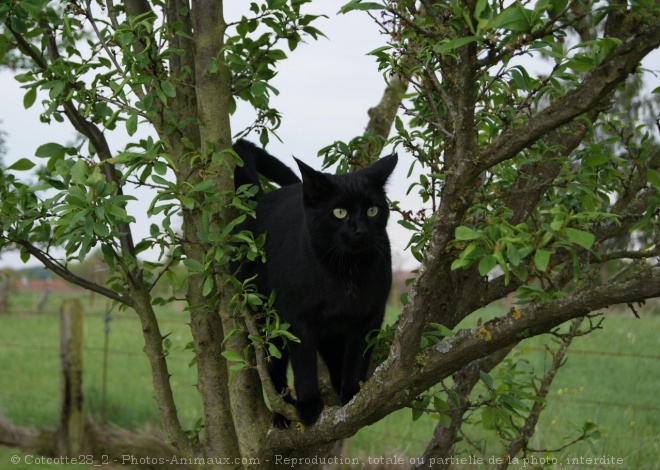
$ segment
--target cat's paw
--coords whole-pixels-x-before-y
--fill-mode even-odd
[[[315,423],[323,410],[324,404],[321,397],[304,400],[296,400],[295,406],[296,408],[297,414],[302,424],[306,426],[310,426]]]
[[[342,405],[345,405],[351,401],[355,395],[359,392],[360,388],[358,384],[357,386],[351,387],[344,387],[341,392],[340,397]]]
[[[291,421],[281,414],[277,413],[273,413],[272,419],[272,423],[275,428],[281,429],[285,429],[289,428]]]

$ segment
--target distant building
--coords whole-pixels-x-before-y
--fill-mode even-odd
[[[16,292],[42,292],[46,291],[53,292],[73,292],[83,290],[81,288],[58,278],[54,279],[30,279],[24,276],[15,282],[14,286]]]

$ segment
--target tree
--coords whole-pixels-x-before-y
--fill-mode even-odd
[[[337,441],[405,406],[432,403],[443,416],[423,458],[450,457],[472,389],[480,379],[489,387],[489,373],[520,340],[552,331],[566,340],[579,332],[579,319],[610,304],[640,302],[659,295],[657,224],[660,153],[649,131],[620,120],[609,103],[643,59],[660,44],[660,9],[655,1],[598,3],[563,0],[508,4],[483,0],[348,2],[341,11],[369,10],[390,40],[373,53],[389,81],[382,102],[371,111],[366,135],[323,149],[328,164],[339,160],[341,170],[361,166],[378,155],[394,120],[396,132],[391,142],[411,154],[422,173],[413,183],[427,207],[420,211],[397,207],[412,232],[410,249],[422,262],[396,328],[381,332],[376,339],[386,356],[351,404],[326,409],[314,427],[269,432],[269,411],[262,396],[262,386],[271,408],[295,420],[293,409],[276,394],[265,372],[269,334],[282,334],[282,330],[260,332],[246,308],[262,306],[266,300],[232,278],[227,265],[234,258],[259,256],[260,241],[233,230],[252,211],[244,192],[234,193],[231,175],[237,160],[231,150],[231,115],[240,99],[257,109],[256,124],[264,144],[281,117],[269,104],[276,64],[287,56],[277,45],[284,41],[292,52],[304,36],[319,37],[312,15],[300,12],[306,1],[269,0],[251,5],[250,14],[231,26],[224,21],[222,1],[182,0],[67,1],[27,0],[0,2],[3,34],[0,46],[12,63],[29,63],[29,69],[15,77],[26,86],[25,106],[34,105],[38,89],[47,94],[42,120],[69,120],[85,141],[75,148],[46,142],[35,153],[46,160],[36,188],[21,181],[14,172],[34,168],[33,160],[20,159],[0,175],[0,249],[17,244],[25,258],[35,257],[55,273],[134,310],[140,318],[162,424],[171,443],[191,458],[231,458],[230,466],[276,465],[276,459],[321,456]],[[172,300],[154,295],[151,288],[161,278],[185,289],[204,411],[203,432],[183,430],[176,412],[161,332],[153,307]],[[153,190],[153,200],[145,215],[162,215],[162,226],[152,224],[150,237],[135,242],[131,234],[137,218],[126,210],[131,185]],[[112,274],[107,285],[98,285],[68,271],[67,260],[82,259],[98,245]],[[482,307],[515,292],[522,306],[476,328],[452,331],[460,321]],[[155,133],[112,153],[106,135],[122,124],[130,137],[147,125]],[[500,430],[515,413],[502,402],[486,404],[492,427]],[[517,59],[533,52],[550,60],[548,73],[535,75]],[[529,433],[523,429],[506,449],[514,454],[525,449]],[[432,400],[427,390],[453,375],[453,386]],[[567,335],[555,329],[575,318]],[[177,214],[182,218],[181,235],[172,228]],[[65,259],[57,259],[50,249],[62,246]],[[410,119],[394,118],[399,105]],[[149,248],[161,252],[159,259],[148,258]],[[602,278],[610,265],[618,270]],[[535,410],[524,408],[533,421]]]

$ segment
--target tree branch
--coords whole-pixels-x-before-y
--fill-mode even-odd
[[[14,239],[9,239],[10,241],[23,247],[33,256],[37,259],[47,268],[57,275],[65,280],[88,290],[92,291],[123,304],[129,307],[133,307],[133,303],[131,298],[123,296],[105,287],[77,276],[64,267],[49,255],[26,240]]]
[[[272,411],[279,413],[291,420],[295,420],[295,409],[292,405],[285,402],[279,392],[275,388],[270,377],[268,370],[268,366],[264,351],[265,349],[263,344],[252,341],[252,345],[255,351],[257,365],[257,369],[261,383],[265,391],[266,396],[270,404]],[[242,309],[242,317],[250,334],[255,337],[260,337],[261,335],[255,320],[254,315],[245,309]]]
[[[354,400],[344,407],[333,407],[324,411],[316,425],[307,429],[301,434],[294,430],[285,430],[272,434],[271,438],[284,447],[297,446],[305,447],[320,442],[325,442],[350,436],[363,426],[374,423],[391,412],[404,407],[416,396],[471,362],[491,354],[523,339],[545,333],[571,319],[583,316],[594,310],[620,303],[629,303],[660,296],[660,270],[655,269],[649,277],[637,278],[624,282],[580,290],[561,298],[531,305],[522,310],[520,316],[509,315],[492,320],[480,327],[461,330],[454,336],[420,352],[411,363],[403,361],[400,355],[391,355],[365,384]],[[419,315],[423,313],[416,310],[413,314]]]
[[[91,4],[91,0],[85,0],[86,9],[85,10],[85,15],[88,19],[101,45],[119,73],[122,75],[125,73],[123,69],[117,60],[115,54],[110,50],[106,41],[99,30],[92,12]]]
[[[71,100],[62,101],[67,117],[76,130],[87,137],[97,152],[102,163],[113,157],[104,135],[96,125],[86,119],[76,108]],[[123,253],[137,261],[130,225],[122,222],[118,227],[120,234],[119,238]],[[23,53],[32,58],[39,67],[46,71],[48,65],[43,56],[37,55],[25,38],[7,26],[14,37]],[[41,27],[44,31],[50,60],[55,61],[60,59],[55,38],[52,30],[48,24],[42,23]],[[106,163],[101,166],[107,181],[115,184],[118,196],[123,194],[120,182],[114,165]],[[138,282],[139,270],[136,263],[132,271],[125,272],[129,281],[134,285]]]
[[[192,440],[183,429],[178,415],[170,381],[170,375],[162,343],[164,338],[160,330],[159,324],[151,303],[151,298],[146,288],[132,290],[133,307],[140,318],[145,346],[144,350],[150,363],[155,399],[163,427],[172,445],[188,456],[199,457],[199,443]]]
[[[641,26],[635,35],[619,47],[611,56],[596,67],[584,78],[582,85],[570,92],[562,99],[552,104],[523,123],[498,137],[494,142],[479,152],[476,171],[481,172],[500,162],[512,158],[522,150],[535,142],[545,134],[572,120],[595,106],[621,83],[634,71],[645,56],[660,45],[660,24]]]

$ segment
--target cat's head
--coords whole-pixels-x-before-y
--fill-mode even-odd
[[[352,173],[337,175],[319,172],[300,161],[296,160],[301,171],[303,184],[303,199],[306,221],[311,238],[317,252],[335,254],[366,254],[386,248],[389,254],[389,242],[387,237],[386,228],[389,215],[389,207],[385,192],[385,185],[397,163],[397,155],[393,154],[378,160],[371,166]]]

